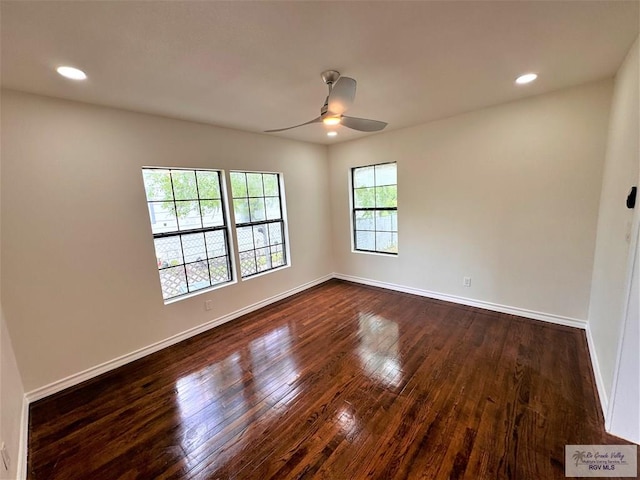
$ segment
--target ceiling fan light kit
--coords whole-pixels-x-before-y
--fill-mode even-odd
[[[323,123],[326,125],[332,126],[340,124],[341,120],[341,116],[325,116],[323,119]]]
[[[319,117],[304,123],[286,128],[268,130],[264,133],[271,133],[283,131],[314,123],[322,123],[329,126],[333,126],[342,125],[348,128],[359,131],[370,132],[378,131],[384,129],[388,123],[375,120],[353,117],[349,117],[343,114],[353,105],[355,97],[357,83],[353,78],[341,76],[339,72],[334,70],[326,70],[321,73],[321,77],[324,83],[328,86],[329,92],[324,104],[321,109]]]

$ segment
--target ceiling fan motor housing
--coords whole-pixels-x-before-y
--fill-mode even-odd
[[[336,82],[340,76],[340,72],[333,70],[327,70],[322,72],[321,76],[324,83],[330,86]]]
[[[328,87],[329,93],[321,109],[319,117],[304,123],[290,127],[270,130],[265,131],[268,133],[279,132],[315,123],[324,123],[328,125],[334,125],[341,124],[346,127],[354,130],[366,132],[372,132],[382,130],[388,123],[373,120],[346,116],[344,112],[350,108],[354,101],[356,90],[356,82],[353,78],[345,77],[341,77],[339,72],[334,70],[326,70],[321,73],[322,79]]]

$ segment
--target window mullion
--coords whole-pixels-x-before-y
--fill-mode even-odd
[[[203,217],[202,219],[203,214],[200,195],[199,193],[198,178],[197,171],[194,171],[195,182],[196,190],[196,196],[198,204],[198,209],[200,220],[201,229],[202,228],[204,228]]]
[[[186,267],[186,260],[184,251],[184,247],[182,235],[179,235],[180,244],[182,256],[182,267],[184,272],[187,291],[189,293],[190,293],[189,282],[189,280]]]
[[[198,233],[202,233],[210,231],[217,231],[226,229],[224,225],[223,226],[205,227],[197,229],[192,229],[188,230],[167,232],[157,233],[153,234],[153,238],[163,238],[180,235],[186,235]]]
[[[180,228],[180,225],[178,217],[178,212],[176,200],[175,195],[175,190],[174,186],[172,170],[169,170],[169,175],[171,187],[172,195],[172,199],[174,207],[174,212],[176,219],[176,226],[179,232]]]

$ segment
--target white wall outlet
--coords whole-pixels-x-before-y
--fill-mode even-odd
[[[10,459],[8,451],[4,442],[3,441],[0,445],[0,452],[2,459],[2,465],[5,471],[8,471],[10,467]]]
[[[466,276],[464,277],[463,278],[463,286],[466,287],[470,287],[471,285],[471,277]]]
[[[208,311],[212,309],[212,300],[206,300],[205,303],[205,310],[207,310]]]

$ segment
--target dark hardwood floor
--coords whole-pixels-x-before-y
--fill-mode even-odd
[[[333,280],[31,405],[28,466],[30,479],[309,479],[564,479],[564,444],[616,444],[629,443],[605,434],[583,331],[355,284]]]

